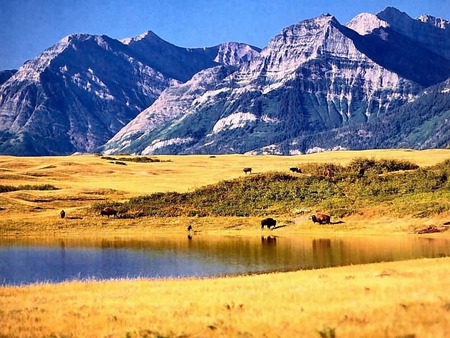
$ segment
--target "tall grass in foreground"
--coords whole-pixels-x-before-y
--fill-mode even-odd
[[[212,279],[126,280],[99,282],[72,282],[53,285],[43,284],[26,287],[0,287],[0,337],[101,337],[118,338],[131,337],[140,338],[147,337],[304,337],[308,338],[335,337],[400,337],[441,338],[447,337],[450,330],[450,299],[446,287],[450,279],[450,258],[384,263],[284,273]]]

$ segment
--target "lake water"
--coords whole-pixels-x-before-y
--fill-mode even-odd
[[[411,259],[450,256],[450,239],[407,237],[334,237],[327,238],[258,236],[218,236],[194,235],[190,238],[181,236],[155,237],[146,240],[130,239],[50,239],[32,240],[0,239],[0,285],[22,285],[40,282],[60,282],[68,280],[101,280],[105,279],[186,277],[190,276],[203,277],[308,269]]]

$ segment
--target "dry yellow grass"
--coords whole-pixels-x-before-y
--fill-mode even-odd
[[[376,264],[307,271],[212,279],[114,281],[100,282],[75,282],[53,285],[38,285],[26,287],[0,287],[0,337],[236,337],[448,337],[450,330],[450,299],[447,288],[450,277],[450,258],[435,259]]]
[[[95,155],[89,155],[58,157],[23,157],[0,156],[0,176],[2,185],[32,185],[51,184],[61,189],[54,191],[18,191],[0,194],[0,235],[66,235],[75,234],[79,231],[95,232],[100,231],[105,235],[112,229],[117,232],[121,226],[132,227],[138,236],[147,231],[152,224],[159,224],[154,231],[166,225],[169,227],[177,225],[184,230],[184,223],[177,220],[146,219],[138,222],[132,221],[107,220],[99,217],[86,217],[83,209],[97,202],[124,200],[149,193],[170,191],[185,192],[226,179],[231,179],[243,176],[242,167],[253,167],[253,173],[272,171],[288,171],[289,167],[309,163],[335,162],[345,165],[357,157],[409,160],[421,166],[433,165],[450,158],[450,150],[428,150],[424,151],[402,150],[372,150],[368,151],[344,151],[295,156],[267,156],[217,155],[213,158],[207,155],[177,156],[167,155],[155,157],[162,162],[148,163],[136,163],[130,162],[125,166],[114,164]],[[346,227],[336,227],[335,231],[345,231],[349,228],[367,229],[370,233],[375,228],[365,225],[379,220],[368,217],[363,218],[356,216],[346,220]],[[223,229],[220,224],[230,220],[210,220],[206,222],[198,221],[200,226],[206,226],[215,231]],[[84,216],[83,220],[73,220],[63,223],[57,218],[61,209],[65,209],[69,216]],[[416,220],[404,219],[395,221],[403,231],[408,232]],[[255,220],[240,220],[240,231],[247,225],[254,228]],[[301,224],[307,223],[301,217],[295,221]],[[296,231],[296,226],[283,231]],[[366,222],[362,228],[357,225],[362,221]],[[431,219],[426,221],[433,223],[440,221]]]
[[[450,258],[385,263],[308,271],[215,279],[153,280],[93,282],[77,282],[0,288],[0,337],[330,337],[447,337],[450,332],[450,298],[446,289],[450,278]],[[32,158],[0,157],[0,177],[2,185],[39,184],[52,184],[62,189],[55,191],[18,191],[0,194],[0,236],[69,237],[146,237],[156,232],[183,233],[189,218],[127,220],[102,218],[95,215],[86,215],[83,209],[96,202],[118,200],[158,191],[189,191],[202,186],[242,176],[242,167],[252,167],[254,173],[287,170],[292,166],[310,162],[336,162],[344,165],[356,157],[405,159],[424,167],[449,159],[450,150],[411,151],[407,150],[375,150],[360,152],[346,151],[287,157],[269,156],[218,155],[214,159],[207,156],[157,156],[159,163],[130,163],[126,166],[112,164],[93,155]],[[345,224],[328,227],[314,226],[305,216],[283,216],[281,222],[294,222],[289,227],[277,229],[278,235],[318,234],[374,234],[379,235],[406,234],[415,226],[431,225],[449,219],[450,215],[442,214],[434,219],[391,218],[371,217],[370,209],[363,215],[347,218]],[[197,218],[195,227],[204,234],[253,234],[259,231],[257,218]],[[61,208],[71,216],[83,215],[83,219],[58,219]],[[444,233],[429,236],[449,236]]]

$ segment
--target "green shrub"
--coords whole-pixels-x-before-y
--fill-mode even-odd
[[[124,161],[134,162],[141,163],[146,163],[161,162],[161,160],[154,158],[142,156],[137,156],[139,157],[121,157],[117,160]]]
[[[378,174],[397,171],[406,170],[414,170],[419,168],[419,166],[409,161],[390,159],[383,159],[377,160],[373,158],[369,159],[367,158],[359,157],[352,160],[346,168],[350,171],[356,172],[358,173],[362,171],[367,172],[374,172]]]
[[[17,191],[18,189],[17,187],[8,185],[0,185],[0,193],[8,192],[13,191]]]
[[[59,190],[59,188],[49,184],[44,184],[42,185],[20,185],[16,187],[15,186],[5,185],[0,185],[0,193],[23,190]]]

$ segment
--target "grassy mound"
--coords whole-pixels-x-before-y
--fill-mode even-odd
[[[156,193],[135,197],[124,203],[115,202],[106,204],[115,206],[124,217],[136,215],[143,216],[175,217],[184,216],[263,216],[271,214],[286,214],[298,210],[317,209],[338,217],[343,217],[360,212],[368,207],[377,209],[380,213],[393,215],[397,213],[410,214],[416,217],[425,217],[450,210],[448,177],[450,172],[450,160],[428,167],[422,168],[408,161],[356,158],[346,166],[333,163],[308,163],[301,166],[302,174],[278,172],[268,172],[250,175],[230,180],[225,180],[185,193],[172,192]],[[107,205],[104,203],[93,206],[96,212]],[[326,176],[322,173],[328,168],[333,172],[332,176]]]

